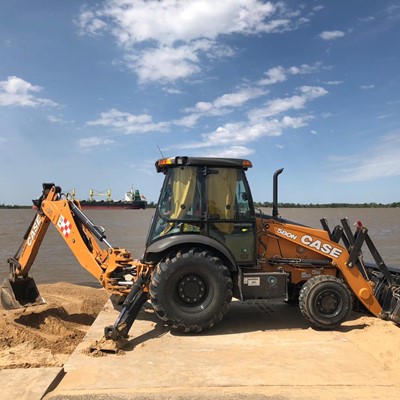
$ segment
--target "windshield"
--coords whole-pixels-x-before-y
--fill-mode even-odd
[[[156,237],[160,237],[189,229],[189,223],[184,226],[181,221],[199,221],[203,215],[202,198],[202,186],[201,179],[198,178],[199,172],[197,167],[182,167],[168,170],[161,193],[149,240],[153,241]],[[190,228],[198,232],[200,229],[199,223],[197,226],[193,225]]]

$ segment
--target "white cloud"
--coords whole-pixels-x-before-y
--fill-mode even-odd
[[[337,31],[325,31],[320,33],[320,38],[327,41],[332,40],[334,40],[345,36],[345,32],[336,30]]]
[[[115,142],[114,141],[110,139],[106,139],[95,136],[94,136],[86,138],[82,138],[78,140],[78,144],[80,148],[86,150],[99,146],[112,144]]]
[[[238,123],[229,123],[218,128],[213,132],[203,135],[205,147],[226,144],[237,144],[255,141],[265,136],[277,136],[281,135],[283,126],[281,122],[275,119],[271,120],[266,120],[259,124],[254,124],[242,122]]]
[[[321,68],[322,67],[322,63],[320,62],[316,62],[312,65],[307,64],[303,64],[299,66],[293,66],[289,68],[288,69],[288,73],[292,75],[303,74],[309,74],[318,72]]]
[[[258,82],[261,85],[268,85],[277,83],[285,81],[287,77],[285,70],[282,66],[278,66],[278,67],[271,68],[266,72],[267,78],[263,79]]]
[[[307,100],[304,96],[296,95],[286,98],[279,98],[271,100],[267,102],[265,107],[262,107],[254,109],[249,112],[249,120],[256,121],[277,115],[284,112],[291,110],[298,110],[304,108]]]
[[[52,123],[65,124],[73,123],[75,121],[71,120],[65,120],[62,118],[55,115],[47,115],[47,120]]]
[[[290,30],[290,22],[292,22],[288,19],[277,19],[266,23],[263,31],[269,33],[285,32]]]
[[[299,12],[289,10],[285,3],[259,0],[192,0],[188,1],[172,0],[105,0],[101,7],[83,10],[77,22],[81,32],[90,35],[97,35],[104,32],[110,33],[115,39],[117,44],[124,49],[126,64],[138,74],[141,83],[160,81],[164,83],[186,78],[200,72],[200,56],[205,54],[208,59],[231,56],[235,53],[229,46],[219,43],[220,37],[233,34],[248,35],[283,32],[295,29],[309,21],[301,16]]]
[[[233,107],[240,107],[246,103],[250,100],[255,99],[267,93],[263,90],[258,88],[246,87],[236,92],[225,94],[219,97],[214,101],[214,105],[216,108]]]
[[[10,76],[4,81],[0,81],[0,106],[13,106],[36,107],[42,106],[51,107],[57,106],[57,103],[53,102],[52,100],[35,96],[35,94],[42,90],[41,86],[34,85],[22,79],[15,76]]]
[[[282,124],[277,120],[271,120],[261,124],[255,124],[253,125],[245,122],[229,123],[219,127],[214,131],[208,133],[202,134],[202,141],[181,144],[175,147],[181,149],[194,149],[224,146],[242,146],[247,143],[255,141],[264,136],[278,136],[282,134]]]
[[[319,6],[315,6],[313,9],[314,12],[317,12],[323,10],[325,7],[322,5],[317,5]]]
[[[164,88],[163,91],[168,94],[182,94],[185,93],[181,90],[174,88]]]
[[[60,118],[56,116],[52,115],[48,115],[47,118],[48,121],[52,123],[63,123],[64,121]]]
[[[302,86],[297,90],[301,93],[291,97],[280,99],[269,100],[264,107],[256,108],[249,111],[247,115],[247,121],[242,121],[234,123],[228,123],[218,127],[216,130],[202,135],[202,141],[188,143],[177,146],[178,148],[187,149],[194,149],[223,146],[242,146],[247,143],[256,141],[263,137],[281,136],[285,129],[298,129],[307,125],[310,120],[315,118],[311,115],[298,115],[296,116],[284,115],[279,120],[277,116],[292,110],[297,110],[305,108],[307,102],[311,101],[328,93],[324,88],[312,86]],[[225,103],[220,100],[224,97],[222,96],[212,103],[201,102],[197,103],[195,108],[188,109],[185,111],[198,111],[197,115],[194,113],[187,117],[187,125],[196,123],[201,114],[198,110],[211,116],[210,112],[215,110],[215,103]]]
[[[332,156],[330,159],[335,170],[335,179],[340,182],[353,182],[370,181],[385,177],[400,176],[400,131],[387,135],[373,144],[369,149],[359,154],[354,154],[348,157],[338,157]]]
[[[96,126],[98,125],[112,128],[120,132],[127,134],[143,133],[159,131],[167,131],[169,123],[164,122],[154,123],[151,116],[147,114],[141,114],[137,115],[126,112],[122,112],[116,109],[111,109],[111,110],[101,113],[100,118],[92,121],[88,121],[86,125],[92,126]]]
[[[248,122],[229,123],[219,127],[215,131],[208,133],[202,135],[203,141],[194,143],[183,144],[178,148],[187,149],[192,149],[205,148],[219,146],[242,146],[244,144],[256,141],[264,137],[274,137],[282,135],[283,131],[286,129],[297,129],[306,126],[308,121],[314,117],[310,116],[296,117],[284,116],[282,120],[274,119],[266,119],[257,123]]]
[[[367,23],[372,22],[376,20],[376,17],[372,16],[369,16],[360,18],[358,19],[362,22],[363,22]]]
[[[393,114],[382,114],[384,115],[380,115],[375,118],[379,119],[385,119],[393,116]]]
[[[369,90],[375,88],[375,85],[373,84],[369,84],[371,85],[362,85],[359,87],[363,90]]]
[[[258,87],[249,86],[245,86],[234,92],[225,94],[209,102],[201,101],[196,103],[194,107],[188,107],[183,111],[189,115],[173,121],[175,125],[188,127],[189,128],[194,127],[202,117],[219,116],[229,113],[235,108],[241,107],[251,100],[267,95],[269,92]],[[295,96],[290,99],[279,99],[268,101],[269,108],[255,109],[249,113],[250,117],[264,118],[274,115],[292,108],[295,109],[303,108],[306,102],[327,93],[323,88],[303,86],[300,89],[302,96]],[[281,66],[271,68],[264,74],[268,77],[257,82],[261,86],[273,84],[286,80],[289,75],[308,74],[318,71],[323,63],[317,62],[312,65],[304,64],[300,66],[293,66],[286,69]],[[283,110],[278,112],[279,109]]]
[[[173,121],[175,125],[189,128],[194,127],[197,123],[198,121],[203,115],[199,113],[193,113],[179,119]]]
[[[323,82],[327,85],[336,86],[343,84],[343,81],[337,80],[333,80],[335,81],[331,81]]]
[[[324,112],[320,114],[320,117],[323,118],[330,118],[334,116],[334,114],[330,112]]]
[[[322,64],[321,62],[317,62],[312,65],[304,64],[300,66],[294,66],[287,68],[280,66],[274,67],[269,69],[265,74],[268,77],[258,81],[258,85],[269,85],[279,83],[287,80],[289,75],[296,75],[309,74],[317,72],[321,69]]]
[[[265,94],[265,91],[258,88],[246,87],[236,92],[225,94],[217,98],[213,103],[216,108],[233,107],[237,107],[241,106],[250,100],[257,98]]]
[[[306,115],[308,116],[301,116],[297,117],[285,116],[282,118],[281,122],[284,128],[290,128],[297,129],[303,127],[307,125],[308,121],[309,121],[315,118],[314,117],[310,115]]]
[[[179,41],[187,42],[201,38],[216,39],[220,34],[242,33],[249,34],[267,31],[272,28],[267,26],[265,19],[272,16],[276,10],[276,6],[271,3],[257,0],[222,0],[218,1],[194,0],[188,1],[170,0],[166,1],[150,0],[111,0],[103,2],[105,6],[95,11],[84,11],[81,15],[79,22],[81,29],[98,33],[99,27],[98,19],[104,23],[101,29],[110,29],[120,45],[128,46],[147,41],[155,41],[159,43],[171,45]],[[95,20],[95,28],[92,27]]]
[[[300,87],[300,90],[307,101],[313,100],[317,98],[325,95],[328,94],[328,91],[321,87],[317,86],[309,86],[305,85],[305,86]]]
[[[181,144],[173,147],[184,149],[195,149],[225,146],[239,146],[243,147],[245,143],[256,141],[263,137],[270,136],[279,136],[287,129],[298,129],[307,125],[315,117],[309,114],[295,115],[285,115],[290,111],[303,110],[309,102],[327,94],[327,90],[318,86],[302,86],[297,89],[297,94],[290,97],[272,99],[266,102],[264,106],[251,109],[242,121],[226,123],[207,133],[203,133],[200,141]],[[211,101],[199,101],[194,106],[185,108],[183,112],[183,117],[175,120],[157,123],[153,121],[151,116],[147,114],[136,115],[114,109],[101,113],[100,118],[86,123],[90,126],[100,125],[111,128],[123,133],[144,133],[152,131],[168,131],[174,125],[192,128],[196,126],[201,118],[223,116],[237,109],[242,112],[244,107],[252,100],[267,95],[268,91],[261,87],[248,85],[240,87],[236,90],[222,95]],[[293,75],[307,73],[319,68],[320,64],[316,63],[313,67],[305,64],[299,67],[290,67],[285,74]],[[269,72],[269,79],[278,80],[282,69],[277,67],[274,72]]]
[[[241,158],[246,157],[252,154],[254,154],[254,149],[249,148],[245,146],[229,146],[231,147],[226,147],[220,148],[215,152],[211,152],[207,154],[207,156],[212,157],[234,158]]]
[[[196,103],[194,107],[188,107],[183,111],[188,114],[180,119],[173,122],[177,125],[180,126],[192,127],[196,125],[199,119],[203,117],[218,116],[226,114],[230,112],[235,108],[241,107],[249,101],[257,98],[268,93],[264,90],[256,87],[243,87],[234,92],[225,94],[217,98],[211,102],[205,102],[203,101]]]
[[[107,24],[103,21],[101,19],[97,18],[95,13],[90,11],[83,11],[80,15],[78,20],[77,23],[81,30],[81,34],[87,33],[91,35],[95,35],[100,33],[102,30],[106,28]]]
[[[270,117],[275,116],[284,112],[291,110],[296,110],[303,109],[308,101],[310,101],[322,96],[326,95],[328,91],[321,87],[309,86],[303,86],[298,90],[301,92],[300,95],[295,95],[290,97],[284,98],[279,98],[268,101],[264,107],[256,108],[250,111],[248,116],[250,120],[254,122]]]
[[[200,72],[198,53],[198,49],[195,44],[180,46],[176,48],[166,46],[145,50],[137,55],[128,54],[125,58],[128,66],[135,70],[141,83],[157,81],[166,82],[173,81],[186,78],[196,73]]]

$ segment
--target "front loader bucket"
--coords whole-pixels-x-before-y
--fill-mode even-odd
[[[379,317],[386,320],[391,320],[400,326],[400,271],[390,266],[387,270],[389,275],[385,276],[381,273],[377,274],[376,271],[373,278],[375,285],[374,294],[378,300],[382,307],[382,311]]]
[[[24,278],[18,278],[14,280],[9,279],[5,279],[2,283],[0,293],[1,301],[3,308],[7,310],[20,308],[29,306],[30,305],[37,305],[45,303],[44,299],[40,296],[38,289],[32,277],[26,277]]]

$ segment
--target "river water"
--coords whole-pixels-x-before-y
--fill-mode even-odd
[[[340,222],[340,219],[347,217],[351,225],[359,219],[368,230],[370,235],[386,264],[400,267],[400,208],[372,208],[358,209],[346,208],[342,209],[326,208],[287,209],[283,208],[279,210],[282,218],[297,222],[311,227],[320,228],[320,218],[326,217],[331,229]],[[54,226],[50,226],[30,273],[37,283],[53,283],[62,281],[84,285],[98,287],[97,280],[83,268],[79,264]],[[105,228],[107,239],[112,246],[125,248],[133,252],[135,258],[140,258],[143,253],[148,229],[155,209],[145,210],[86,210],[85,212],[94,223]],[[22,237],[35,214],[33,210],[26,209],[18,210],[0,209],[0,281],[7,276],[8,272],[7,258],[15,255],[22,241]],[[267,214],[271,214],[271,209],[262,209]]]

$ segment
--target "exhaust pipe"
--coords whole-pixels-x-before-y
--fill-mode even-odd
[[[274,173],[273,178],[273,211],[272,213],[273,217],[278,217],[278,176],[283,172],[284,168],[281,168]]]

